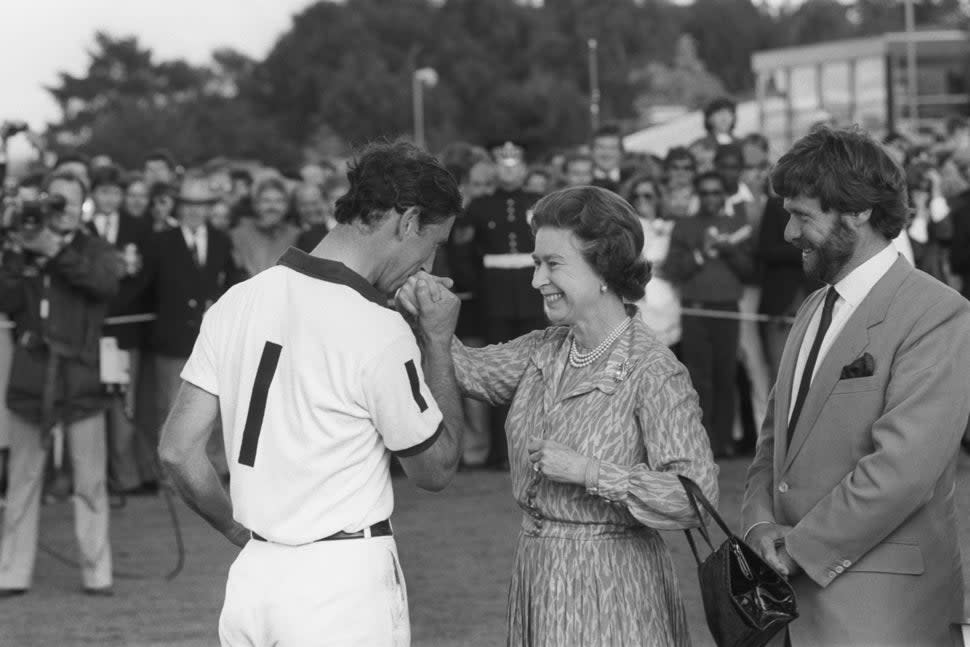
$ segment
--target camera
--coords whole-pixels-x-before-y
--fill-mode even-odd
[[[24,201],[11,206],[2,228],[6,232],[31,232],[36,231],[45,226],[51,215],[62,213],[66,207],[66,199],[60,195],[43,195],[35,200]]]

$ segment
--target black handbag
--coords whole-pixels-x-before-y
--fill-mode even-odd
[[[699,532],[712,551],[705,560],[701,561],[690,530],[685,530],[690,547],[697,563],[700,588],[708,627],[718,647],[760,647],[766,644],[791,621],[798,617],[795,595],[790,583],[733,533],[693,481],[683,476],[678,476],[700,521]],[[715,550],[699,506],[703,507],[728,538]]]

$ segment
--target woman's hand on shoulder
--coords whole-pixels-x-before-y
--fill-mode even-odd
[[[532,468],[544,477],[557,482],[585,485],[585,479],[586,469],[590,459],[567,446],[554,440],[531,438],[527,447]]]

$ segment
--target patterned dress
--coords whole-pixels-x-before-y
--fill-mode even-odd
[[[701,420],[698,400],[685,369],[636,315],[632,324],[609,351],[588,367],[577,369],[567,365],[571,334],[565,326],[533,332],[505,344],[468,349],[455,340],[452,351],[459,385],[465,394],[496,404],[512,403],[506,425],[514,496],[524,513],[508,601],[508,646],[546,647],[655,645],[664,647],[690,645],[686,618],[670,555],[658,531],[697,526],[696,518],[675,475],[684,474],[698,483],[712,503],[717,504],[717,470]],[[527,447],[530,437],[555,440],[601,462],[597,482],[590,488],[553,482],[530,470]]]

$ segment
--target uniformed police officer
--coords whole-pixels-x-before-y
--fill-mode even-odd
[[[523,190],[523,185],[527,171],[522,148],[507,142],[494,150],[497,186],[492,194],[474,199],[467,207],[467,222],[474,232],[474,243],[482,261],[480,291],[484,316],[486,342],[490,344],[505,342],[545,326],[541,296],[532,288],[533,261],[531,255],[534,243],[530,225],[532,207],[540,196]],[[507,464],[507,447],[504,431],[505,414],[496,410],[491,423],[492,439],[488,464],[504,468]]]

